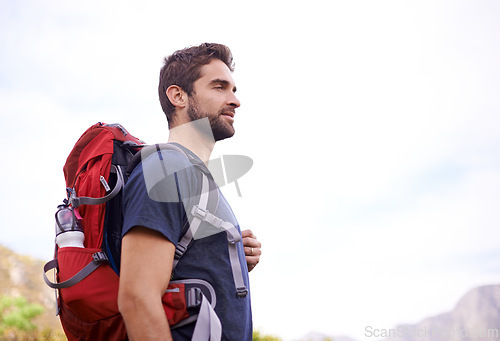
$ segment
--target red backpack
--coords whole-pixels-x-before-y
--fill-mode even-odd
[[[56,289],[59,317],[68,340],[127,340],[125,325],[117,305],[119,277],[119,264],[121,241],[121,229],[123,218],[121,211],[122,197],[121,190],[127,180],[127,167],[134,166],[141,161],[139,150],[146,156],[166,148],[180,151],[189,158],[180,148],[170,145],[145,146],[143,142],[128,133],[121,125],[97,123],[88,129],[79,139],[68,157],[64,168],[68,197],[58,209],[72,214],[73,222],[72,228],[82,227],[85,239],[82,247],[55,247],[55,258],[44,265],[44,281],[52,288]],[[216,303],[215,291],[209,283],[197,278],[179,281],[171,281],[162,299],[169,325],[174,328],[196,321],[194,340],[219,340],[221,336],[220,322],[213,309]],[[204,175],[200,202],[192,213],[196,227],[203,221],[218,222],[220,228],[225,230],[228,236],[230,254],[241,237],[229,226],[209,212],[215,212],[218,199],[208,199],[210,176]],[[174,267],[191,242],[193,234],[190,227],[179,243],[174,262]],[[238,294],[243,297],[247,292],[242,282],[241,274],[233,273]],[[55,268],[55,282],[51,282],[45,274]],[[190,316],[188,309],[199,306],[199,313]],[[56,212],[56,223],[61,227]],[[231,255],[231,262],[236,260]]]

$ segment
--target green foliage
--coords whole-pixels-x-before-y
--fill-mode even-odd
[[[32,321],[37,316],[43,313],[44,309],[41,305],[29,303],[24,297],[1,296],[0,299],[0,341],[63,341],[67,340],[63,333],[57,330],[47,328],[40,331]]]
[[[258,331],[254,331],[253,334],[253,341],[282,341],[282,339],[278,337],[269,335],[260,335],[262,334]]]
[[[36,325],[32,321],[33,318],[43,313],[44,310],[42,306],[38,304],[31,304],[23,297],[18,297],[2,296],[0,299],[0,336],[8,329],[13,329],[23,331],[30,331],[36,329]]]

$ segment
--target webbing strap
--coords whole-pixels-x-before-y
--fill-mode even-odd
[[[199,218],[200,220],[205,221],[217,228],[225,230],[228,235],[227,238],[229,243],[234,244],[241,240],[241,236],[240,234],[234,225],[228,222],[224,221],[208,211],[201,208],[196,204],[192,209],[191,214],[195,217]]]
[[[117,176],[117,181],[115,186],[111,192],[107,195],[103,197],[98,198],[86,197],[76,197],[73,191],[69,199],[71,205],[76,208],[82,205],[98,205],[107,202],[118,194],[124,185],[124,179],[123,174],[121,168],[114,165],[110,165],[115,169]]]
[[[188,245],[192,240],[202,222],[205,221],[217,228],[225,230],[228,242],[228,248],[234,283],[236,288],[236,297],[240,298],[244,297],[248,294],[248,290],[245,285],[238,252],[237,244],[241,239],[241,235],[234,225],[219,218],[207,211],[209,192],[209,181],[206,175],[202,172],[202,189],[199,204],[192,207],[191,213],[193,217],[189,228],[177,245],[173,265],[174,270],[180,259],[187,249]]]
[[[193,218],[187,231],[178,243],[176,247],[175,255],[173,263],[173,270],[176,267],[179,260],[186,251],[188,246],[192,240],[202,222],[201,218],[197,216],[193,217]],[[197,206],[206,211],[208,203],[209,195],[209,182],[207,176],[202,172],[202,185],[200,198],[199,202]]]
[[[46,284],[50,287],[54,289],[61,289],[70,287],[76,284],[81,281],[89,275],[94,271],[102,264],[108,261],[108,259],[104,252],[98,252],[92,255],[93,260],[72,277],[65,281],[58,283],[54,283],[49,280],[46,275],[47,272],[58,267],[58,263],[57,258],[50,261],[45,264],[43,277]]]
[[[241,268],[237,247],[237,245],[229,243],[228,246],[230,260],[232,269],[233,277],[235,283],[236,291],[236,298],[242,298],[248,295],[248,290],[245,285],[243,278],[243,274]]]
[[[221,341],[222,329],[221,323],[218,317],[213,308],[208,301],[208,300],[203,294],[201,305],[196,324],[194,330],[192,338],[193,341]]]

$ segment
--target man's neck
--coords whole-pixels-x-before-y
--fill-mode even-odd
[[[196,155],[207,165],[208,162],[215,144],[208,118],[198,120],[175,126],[170,128],[168,142],[172,143],[173,142],[177,143],[189,149]]]

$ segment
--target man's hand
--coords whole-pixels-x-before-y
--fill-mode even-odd
[[[242,232],[243,244],[247,263],[248,271],[251,271],[259,263],[261,252],[261,244],[251,230],[244,230]]]

